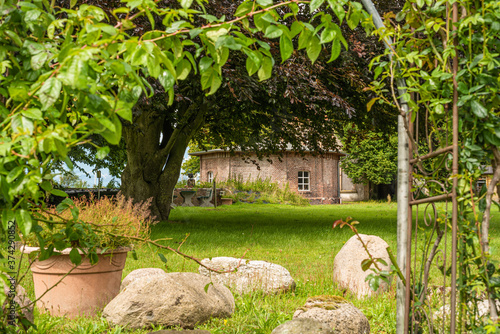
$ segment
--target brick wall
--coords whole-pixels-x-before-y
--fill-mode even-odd
[[[312,203],[329,203],[336,202],[339,197],[338,188],[338,177],[339,155],[334,153],[329,153],[323,156],[313,156],[309,154],[301,156],[292,152],[286,152],[280,161],[277,156],[270,156],[271,162],[265,159],[259,161],[254,155],[247,159],[243,159],[241,154],[237,153],[233,156],[226,152],[209,152],[200,156],[200,182],[208,182],[208,173],[211,172],[217,180],[225,180],[231,177],[237,178],[241,176],[244,180],[260,178],[263,179],[269,178],[273,181],[283,186],[288,182],[291,189],[310,199]],[[298,175],[299,171],[305,172],[309,172],[310,183],[310,187],[309,191],[298,191]],[[253,163],[249,160],[256,160],[260,169]]]

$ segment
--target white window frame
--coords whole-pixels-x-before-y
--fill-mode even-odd
[[[212,171],[208,171],[207,174],[207,179],[209,183],[212,183],[214,179],[214,176]]]
[[[298,190],[301,191],[310,191],[310,172],[308,171],[298,171]]]

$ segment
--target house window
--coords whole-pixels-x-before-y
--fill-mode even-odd
[[[213,181],[213,173],[214,172],[211,171],[207,172],[207,179],[209,183],[212,183]]]
[[[301,191],[309,191],[310,189],[310,176],[308,171],[299,171],[298,174],[298,190]]]

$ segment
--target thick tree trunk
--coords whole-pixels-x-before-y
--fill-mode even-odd
[[[152,197],[151,210],[152,214],[159,220],[167,220],[170,212],[173,192],[179,176],[184,155],[190,140],[203,125],[207,104],[202,98],[198,103],[193,103],[183,111],[176,110],[182,117],[173,127],[171,118],[166,117],[166,112],[171,109],[161,111],[159,108],[144,109],[139,111],[134,119],[134,123],[124,128],[124,137],[127,149],[127,165],[122,175],[122,193],[127,197],[133,198],[135,202],[144,201]]]

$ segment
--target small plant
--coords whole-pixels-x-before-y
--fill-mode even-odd
[[[151,199],[145,202],[134,204],[131,199],[127,199],[119,193],[116,197],[102,197],[98,201],[92,193],[89,198],[83,197],[72,200],[68,198],[64,200],[57,206],[38,211],[35,215],[39,223],[34,228],[34,234],[23,240],[27,245],[39,247],[42,251],[40,261],[54,254],[54,249],[60,251],[66,248],[74,248],[75,257],[77,252],[75,248],[86,249],[92,252],[98,248],[102,251],[122,247],[132,247],[134,242],[148,239],[150,231],[149,227],[155,220],[150,214],[149,207]]]

